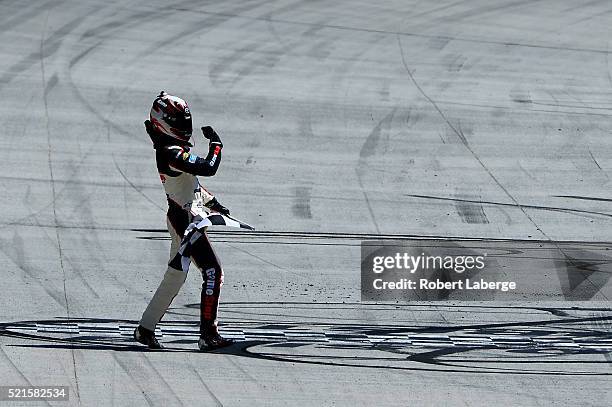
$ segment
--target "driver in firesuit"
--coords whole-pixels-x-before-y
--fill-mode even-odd
[[[200,185],[197,176],[210,177],[215,175],[221,162],[221,152],[223,145],[217,133],[210,126],[202,127],[203,136],[209,140],[208,153],[204,159],[191,152],[192,117],[187,103],[182,99],[162,91],[153,102],[149,120],[145,121],[145,128],[152,141],[155,150],[157,167],[168,201],[167,224],[171,238],[170,261],[163,279],[144,312],[137,328],[134,333],[134,339],[152,349],[162,348],[155,335],[156,326],[163,316],[185,281],[188,268],[184,270],[171,261],[177,256],[185,231],[191,223],[214,211],[229,216],[229,210],[218,202],[212,194]],[[217,314],[220,290],[223,282],[223,270],[205,232],[195,241],[191,240],[191,259],[200,271],[203,278],[200,312],[200,338],[198,343],[200,350],[210,350],[230,345],[234,341],[220,336],[217,326]]]

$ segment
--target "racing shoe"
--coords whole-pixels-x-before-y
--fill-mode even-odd
[[[161,349],[163,348],[157,339],[154,332],[139,325],[134,332],[134,339],[138,342],[146,346],[150,349]]]
[[[233,345],[236,341],[232,339],[224,338],[215,330],[209,334],[205,334],[199,338],[198,344],[200,351],[204,352],[213,350]]]

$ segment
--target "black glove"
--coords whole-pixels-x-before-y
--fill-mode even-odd
[[[205,206],[210,209],[225,215],[229,215],[230,213],[229,209],[225,207],[217,201],[217,199],[213,197],[213,199],[206,203]]]
[[[154,126],[150,120],[146,120],[144,123],[146,131],[154,145],[154,146],[160,143],[160,134],[159,132]]]
[[[156,135],[156,131],[153,125],[150,120],[145,120],[144,124],[147,132],[150,136],[154,136]]]
[[[211,126],[206,126],[201,128],[203,134],[206,139],[210,140],[210,143],[217,143],[221,145],[221,148],[223,145],[219,136]]]

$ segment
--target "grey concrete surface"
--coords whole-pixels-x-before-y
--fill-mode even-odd
[[[390,235],[598,242],[606,248],[612,240],[611,152],[612,72],[609,49],[612,5],[607,1],[518,1],[514,0],[422,1],[158,1],[0,1],[0,143],[2,190],[0,197],[0,258],[3,293],[0,299],[0,378],[3,385],[70,385],[70,402],[49,404],[93,406],[296,405],[354,406],[431,405],[611,405],[611,314],[608,302],[375,304],[359,302],[359,240]],[[199,275],[194,270],[161,327],[162,340],[172,349],[162,353],[145,352],[130,342],[130,332],[162,276],[169,246],[163,232],[165,199],[157,176],[150,143],[142,125],[154,96],[163,88],[189,101],[197,126],[209,124],[217,128],[226,144],[220,173],[205,183],[234,214],[259,228],[256,234],[217,230],[211,236],[227,272],[220,313],[224,331],[241,339],[240,346],[215,354],[195,353]]]

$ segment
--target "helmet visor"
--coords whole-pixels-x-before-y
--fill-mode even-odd
[[[181,115],[173,117],[167,117],[166,120],[170,126],[172,131],[178,135],[184,138],[189,139],[192,133],[192,120],[190,114],[184,114],[186,115]]]

